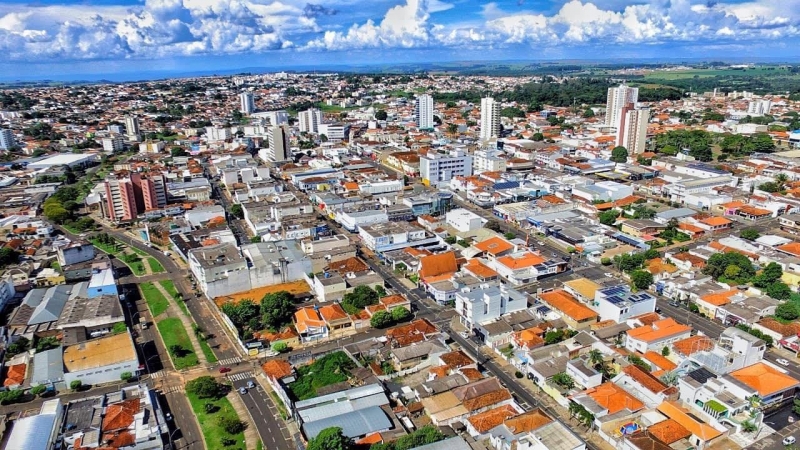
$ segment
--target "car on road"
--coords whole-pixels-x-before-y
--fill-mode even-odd
[[[783,366],[789,366],[790,364],[791,363],[787,360],[782,358],[780,358],[776,360],[777,363]]]
[[[679,302],[675,300],[671,300],[670,302],[669,300],[669,305],[675,307],[679,307],[680,305],[680,303]]]
[[[541,246],[544,246],[545,245],[544,242],[538,241],[537,240],[537,244]]]
[[[609,273],[604,273],[604,277],[605,276],[609,278],[613,278],[614,276],[613,274]]]
[[[252,381],[248,381],[247,383],[247,387],[248,389],[252,389],[256,387],[254,382]]]
[[[784,446],[787,446],[792,445],[796,442],[796,438],[793,436],[786,436],[788,437],[784,438],[782,442]]]
[[[172,414],[168,412],[165,415],[165,417],[167,421],[171,421],[173,418]]]
[[[219,372],[220,373],[222,374],[230,372],[232,370],[228,367],[220,367]]]
[[[243,387],[240,387],[238,390],[239,393],[243,395],[247,393],[247,389]]]

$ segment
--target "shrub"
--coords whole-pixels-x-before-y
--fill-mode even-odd
[[[234,435],[239,433],[244,430],[244,423],[237,418],[232,417],[222,415],[224,416],[219,416],[217,420],[220,427],[224,429],[228,434]]]
[[[45,385],[38,385],[36,386],[35,386],[30,389],[30,393],[33,395],[40,395],[44,393],[47,389]]]
[[[521,371],[516,371],[515,373],[515,377],[519,379],[523,378],[524,375],[523,374]]]
[[[74,390],[75,391],[79,390],[82,386],[82,382],[79,380],[75,380],[70,383],[70,389]]]
[[[130,372],[123,372],[120,376],[121,380],[126,382],[130,381],[133,377],[132,373]]]
[[[289,350],[288,344],[285,342],[280,341],[278,342],[273,343],[271,347],[273,351],[280,353],[283,353]]]

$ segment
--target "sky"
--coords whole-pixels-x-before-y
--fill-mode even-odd
[[[637,2],[618,0],[499,0],[490,2],[467,0],[36,0],[32,1],[1,0],[0,11],[0,79],[63,79],[71,76],[208,71],[258,67],[273,68],[300,66],[352,65],[479,60],[581,60],[770,57],[793,61],[800,59],[800,0],[642,0]]]

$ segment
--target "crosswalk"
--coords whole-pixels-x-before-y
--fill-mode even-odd
[[[150,374],[150,378],[153,379],[163,378],[166,376],[166,372],[164,370],[160,370],[156,372]]]
[[[242,373],[238,373],[228,376],[228,379],[232,381],[239,381],[249,379],[254,377],[254,376],[253,372],[240,372]]]
[[[236,364],[243,361],[240,357],[231,357],[233,358],[229,358],[218,361],[218,364],[222,366]]]
[[[166,395],[166,394],[179,393],[184,392],[184,387],[180,385],[169,385],[161,388],[161,392]]]

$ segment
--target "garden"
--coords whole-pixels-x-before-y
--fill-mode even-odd
[[[298,367],[297,372],[296,381],[288,385],[290,391],[297,400],[304,400],[317,396],[316,389],[340,382],[347,381],[351,370],[356,367],[355,362],[351,359],[342,351],[338,351],[324,356],[318,359],[309,365]]]

